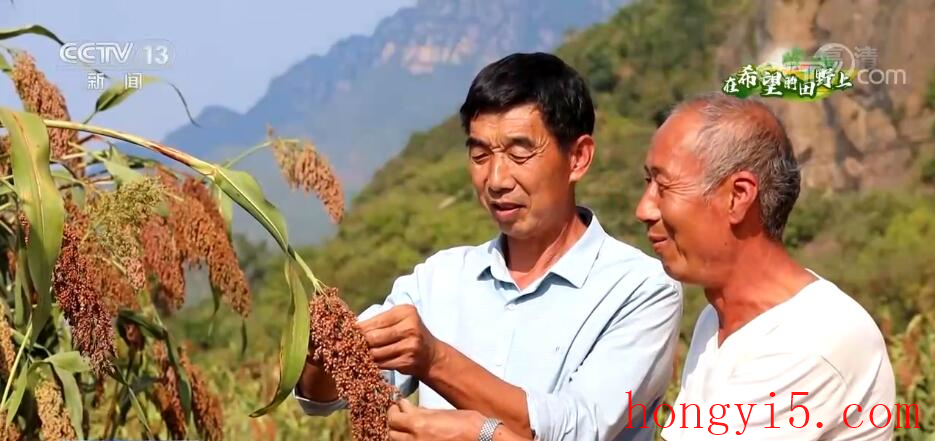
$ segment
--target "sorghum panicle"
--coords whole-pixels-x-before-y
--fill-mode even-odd
[[[33,58],[25,52],[20,52],[16,57],[11,77],[26,111],[36,113],[47,119],[64,120],[70,120],[65,99],[60,90],[46,78],[44,74],[37,69]],[[68,142],[77,142],[77,133],[69,129],[48,128],[52,158],[59,158],[76,151]],[[81,157],[66,160],[66,165],[80,177],[84,175],[84,167]]]
[[[35,395],[38,406],[38,412],[41,425],[41,435],[44,440],[72,440],[77,439],[76,435],[63,401],[61,390],[58,386],[55,380],[45,380],[40,383],[35,391]]]
[[[356,325],[357,319],[355,315],[339,297],[337,289],[329,288],[309,302],[310,312],[312,319],[312,335],[314,350],[314,358],[322,363],[326,371],[334,378],[339,395],[347,401],[352,425],[353,438],[358,441],[385,441],[389,435],[386,416],[388,409],[398,400],[399,392],[395,386],[388,384],[371,356],[367,341]]]
[[[309,142],[304,142],[300,147],[294,142],[274,137],[272,130],[268,128],[268,135],[271,139],[274,155],[286,180],[292,188],[301,190],[305,192],[314,192],[325,207],[333,223],[340,223],[344,215],[344,198],[342,185],[335,171],[324,156]]]
[[[115,355],[114,331],[112,325],[117,312],[99,295],[100,265],[96,262],[97,257],[86,252],[82,245],[89,221],[73,204],[65,204],[69,214],[69,218],[64,227],[62,247],[53,275],[53,290],[57,301],[67,321],[71,325],[74,344],[81,354],[88,358],[95,373],[101,377],[113,368],[112,361]]]

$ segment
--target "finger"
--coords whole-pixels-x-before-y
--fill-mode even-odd
[[[411,352],[411,344],[406,341],[400,341],[390,345],[374,348],[371,349],[371,355],[377,364],[388,362],[394,359],[399,358]]]
[[[399,326],[391,326],[377,329],[371,329],[363,332],[363,334],[368,343],[371,348],[375,348],[390,345],[404,338],[405,333],[399,331]]]
[[[415,438],[411,434],[407,432],[390,429],[389,432],[389,439],[392,441],[413,441]]]
[[[390,407],[387,413],[387,418],[388,426],[393,429],[397,429],[402,430],[405,418],[402,411],[398,403],[391,406]]]
[[[399,402],[397,405],[391,406],[390,410],[388,411],[387,418],[388,425],[391,429],[401,431],[410,432],[412,428],[412,422],[413,414],[406,414],[400,409]],[[406,401],[404,399],[400,401]]]
[[[401,412],[406,413],[411,413],[417,411],[419,408],[413,404],[407,399],[403,398],[398,401],[397,404]]]
[[[366,332],[370,330],[390,327],[401,321],[406,317],[416,311],[412,305],[398,305],[369,319],[359,322],[358,325],[362,332]]]

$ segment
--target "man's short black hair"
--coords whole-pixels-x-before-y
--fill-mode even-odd
[[[557,140],[561,149],[566,151],[580,135],[593,133],[595,118],[594,106],[587,86],[583,78],[571,67],[555,55],[539,52],[535,53],[514,53],[484,67],[472,82],[466,98],[460,109],[461,124],[465,131],[469,132],[471,120],[481,113],[506,111],[514,107],[527,104],[536,104],[543,117],[546,126]]]

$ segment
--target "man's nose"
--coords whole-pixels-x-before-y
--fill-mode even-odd
[[[651,185],[647,186],[636,207],[635,216],[642,222],[646,224],[652,224],[660,220],[661,214]]]
[[[506,160],[499,155],[495,155],[490,162],[490,171],[488,177],[488,189],[494,196],[498,196],[510,192],[515,185],[515,181],[512,175],[510,166]]]

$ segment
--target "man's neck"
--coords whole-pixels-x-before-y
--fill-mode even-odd
[[[564,221],[552,228],[547,233],[537,237],[526,239],[516,239],[507,237],[506,250],[506,262],[512,277],[520,289],[524,288],[543,274],[571,248],[584,233],[587,228],[578,215],[577,207],[572,206],[561,217]]]
[[[814,281],[816,277],[792,259],[780,243],[763,239],[755,239],[742,244],[735,256],[724,283],[717,287],[710,287],[705,290],[705,295],[717,312],[719,320],[719,345],[732,334],[765,311],[795,296],[805,286]]]

